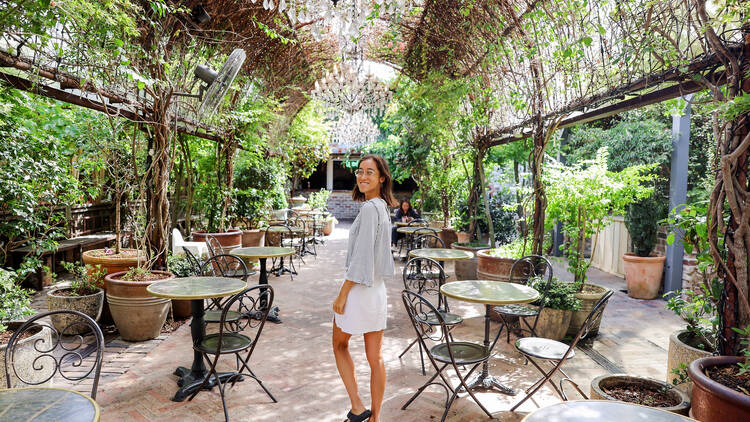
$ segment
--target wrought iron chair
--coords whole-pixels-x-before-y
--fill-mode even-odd
[[[412,258],[406,264],[403,271],[403,280],[405,289],[419,294],[426,297],[436,297],[438,304],[438,311],[446,326],[450,330],[463,321],[462,317],[449,312],[449,308],[446,300],[440,293],[440,287],[445,283],[445,274],[443,269],[437,261],[427,258]],[[422,345],[417,337],[402,352],[399,356],[399,359],[416,344],[418,344],[423,375],[426,375],[424,357]],[[428,319],[424,322],[438,327],[440,323],[435,315],[427,315]],[[448,338],[453,341],[451,334],[447,331]]]
[[[210,234],[205,235],[206,240],[205,241],[208,248],[209,258],[211,258],[216,255],[224,253],[223,247],[216,237]]]
[[[613,296],[613,291],[609,290],[596,304],[583,323],[570,345],[551,339],[535,337],[527,337],[516,340],[515,348],[544,376],[525,390],[526,396],[512,407],[510,411],[513,411],[530,398],[536,403],[531,397],[548,381],[563,401],[568,401],[563,388],[563,382],[566,381],[573,385],[581,396],[588,399],[586,395],[574,381],[562,370],[562,366],[565,361],[575,355],[574,349],[581,339],[586,337],[593,322],[598,320],[605,308],[605,303]],[[559,387],[552,381],[552,377],[558,370],[564,377],[559,381]],[[552,367],[548,370],[543,369],[534,359],[546,361],[550,363]]]
[[[526,304],[516,304],[496,306],[492,309],[500,316],[502,325],[501,330],[506,329],[506,341],[510,344],[510,323],[517,318],[519,322],[520,331],[528,331],[533,336],[538,336],[535,330],[539,316],[544,308],[545,299],[551,285],[553,274],[553,269],[549,261],[541,255],[527,255],[516,261],[511,268],[510,277],[510,282],[524,285],[528,284],[530,280],[540,277],[547,280],[543,283],[543,287],[540,291],[539,306],[535,306]],[[530,324],[527,318],[533,318],[533,324]]]
[[[422,247],[417,244],[417,239],[425,235],[434,235],[434,231],[426,227],[420,226],[416,226],[421,228],[418,228],[412,233],[408,236],[406,247],[407,248],[406,253],[407,258],[412,249],[416,249]]]
[[[404,290],[402,294],[402,299],[419,341],[427,354],[435,372],[400,409],[405,410],[426,388],[432,385],[439,385],[446,390],[445,410],[441,418],[441,422],[445,420],[451,405],[461,391],[466,391],[469,395],[488,416],[492,418],[491,414],[468,387],[466,381],[477,368],[484,362],[488,360],[491,354],[490,349],[478,343],[455,341],[448,337],[449,330],[441,314],[426,298],[412,291]],[[454,386],[443,372],[449,365],[453,368],[460,384]],[[458,366],[468,366],[471,368],[463,376]],[[429,348],[426,343],[427,338],[439,343]],[[428,321],[434,320],[437,324]],[[439,376],[440,380],[435,381]],[[436,332],[438,326],[440,330]]]
[[[231,297],[226,303],[221,315],[218,333],[206,335],[201,343],[194,345],[194,349],[202,354],[204,358],[210,365],[209,373],[204,379],[203,383],[188,399],[193,399],[209,380],[215,379],[218,385],[224,411],[225,420],[229,421],[225,397],[225,391],[227,384],[231,382],[232,387],[239,380],[247,376],[254,379],[276,404],[277,400],[258,377],[254,373],[250,367],[250,360],[253,352],[257,345],[269,311],[273,303],[274,293],[271,285],[255,285]],[[238,371],[222,383],[217,372],[217,364],[220,356],[234,353]],[[231,312],[237,312],[243,315],[254,315],[256,318],[242,318],[239,324],[230,320]]]
[[[57,310],[35,315],[22,324],[14,333],[9,342],[5,351],[5,374],[7,388],[14,388],[20,383],[27,385],[38,385],[48,383],[56,373],[68,381],[80,381],[92,377],[91,398],[96,398],[104,350],[104,341],[102,331],[92,318],[80,312],[71,310]],[[51,334],[50,339],[41,339],[33,341],[33,350],[19,351],[19,343],[28,332],[34,334],[39,330],[39,326],[49,327]],[[64,326],[59,332],[52,323],[41,320],[49,316],[59,326]],[[28,359],[30,354],[35,356],[30,365]],[[19,362],[21,356],[24,356],[24,363]]]
[[[187,261],[191,264],[192,272],[197,275],[201,273],[202,261],[197,258],[191,251],[188,247],[183,246],[183,250],[185,254]]]
[[[291,236],[283,240],[283,246],[295,248],[295,256],[303,264],[305,263],[303,257],[308,254],[312,254],[312,252],[308,250],[307,245],[309,228],[304,218],[300,217],[289,218],[287,222],[287,226],[298,231],[293,231]]]
[[[421,234],[416,237],[415,242],[415,249],[424,248],[445,248],[445,242],[436,235],[431,233],[429,234]]]
[[[214,276],[238,278],[247,282],[248,274],[245,262],[237,256],[226,254],[220,254],[214,256],[203,263],[198,273],[203,276]],[[214,298],[206,299],[204,321],[207,323],[217,323],[221,322],[221,318],[224,307],[224,304],[230,299]],[[240,319],[241,315],[237,312],[231,310],[229,317],[231,321],[236,321]]]
[[[266,228],[265,241],[267,246],[286,247],[293,243],[295,236],[291,227],[287,225],[271,225]],[[291,269],[286,267],[284,264],[284,257],[279,258],[272,258],[271,268],[268,271],[269,274],[274,274],[278,277],[285,273],[289,273],[292,279],[297,273],[292,257],[289,258]],[[277,228],[281,227],[281,232],[273,232],[273,227]]]

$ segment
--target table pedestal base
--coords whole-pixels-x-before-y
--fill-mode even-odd
[[[177,381],[177,383],[180,387],[171,400],[175,402],[181,402],[188,398],[192,393],[200,387],[203,382],[205,376],[197,376],[191,372],[190,368],[179,367],[172,373],[180,377]],[[236,375],[236,372],[227,372],[223,373],[219,373],[219,378],[223,384],[232,377]],[[215,377],[212,377],[205,385],[204,389],[210,389],[217,385],[217,381]],[[241,382],[243,378],[239,377],[236,381]]]
[[[495,389],[499,391],[500,393],[512,396],[516,396],[517,391],[502,384],[498,379],[491,375],[478,374],[471,380],[467,382],[468,388],[473,391],[474,390],[488,390]]]
[[[266,320],[275,323],[279,324],[283,322],[278,315],[280,311],[279,306],[273,306],[269,311]],[[252,319],[260,320],[262,315],[261,311],[256,311],[249,315]]]

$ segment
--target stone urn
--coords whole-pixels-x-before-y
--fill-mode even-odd
[[[593,284],[585,284],[582,291],[574,294],[575,297],[581,300],[581,308],[573,313],[567,334],[574,337],[578,332],[593,308],[598,302],[610,289],[605,287]],[[588,338],[596,336],[599,330],[601,319],[604,313],[604,308],[597,318],[592,321],[589,328]]]
[[[590,399],[595,400],[610,400],[619,401],[605,391],[615,387],[624,388],[632,387],[640,390],[661,391],[666,391],[668,395],[677,405],[666,407],[654,407],[659,409],[682,415],[687,416],[690,408],[690,399],[687,394],[679,390],[673,388],[664,382],[648,378],[623,374],[613,374],[596,377],[592,380],[590,386]]]
[[[222,252],[216,251],[216,253],[228,254],[231,250],[242,246],[243,231],[239,229],[230,229],[220,233],[211,233],[201,230],[191,232],[192,234],[193,241],[204,242],[206,241],[207,237],[206,235],[211,235],[217,239],[222,248]]]
[[[100,288],[97,292],[89,295],[77,296],[66,294],[72,292],[71,287],[61,287],[50,290],[47,294],[48,309],[51,311],[58,310],[71,310],[78,311],[88,316],[96,321],[101,317],[104,301],[104,290]],[[56,330],[67,335],[81,334],[90,330],[88,325],[84,323],[84,319],[75,315],[63,314],[56,314],[51,316],[51,320]]]
[[[471,246],[471,244],[465,243],[453,242],[449,248],[471,252],[475,256],[471,259],[454,261],[454,268],[456,280],[477,280],[477,259],[476,252],[483,249],[487,249],[488,245],[475,246]]]
[[[628,296],[638,299],[654,299],[658,297],[661,286],[664,264],[666,258],[664,255],[653,253],[648,257],[641,257],[631,253],[625,253],[622,257],[624,262],[625,276],[627,286]]]
[[[681,363],[688,365],[697,359],[712,356],[712,353],[706,350],[695,347],[699,345],[696,341],[691,341],[690,334],[687,330],[679,330],[671,333],[669,338],[668,355],[667,372],[666,381],[671,385],[673,380],[679,377],[671,371],[680,368]],[[692,392],[693,384],[691,380],[675,386],[679,389],[685,392],[692,397]]]
[[[152,282],[175,278],[174,274],[164,271],[151,271],[152,274],[157,274],[161,278],[145,281],[135,281],[121,280],[126,272],[119,272],[105,276],[105,282],[107,286],[107,297],[111,313],[115,323],[123,339],[129,341],[141,341],[153,339],[159,336],[160,331],[166,320],[170,305],[170,299],[156,297],[149,294],[146,289]]]
[[[299,195],[299,196],[292,197],[290,200],[293,208],[301,206],[305,203],[307,202],[307,198],[303,196]]]
[[[34,334],[27,338],[20,340],[17,345],[15,355],[16,369],[25,380],[33,381],[44,382],[38,386],[49,386],[51,380],[43,381],[53,376],[55,368],[55,365],[47,365],[44,370],[36,371],[32,370],[34,360],[41,354],[35,348],[42,350],[48,350],[53,348],[52,339],[52,330],[47,326],[39,324],[33,324],[37,327],[30,328]],[[4,389],[6,386],[5,353],[6,355],[7,344],[0,344],[0,379]],[[13,369],[9,368],[11,371],[11,387],[23,387],[24,385],[13,372]],[[8,330],[13,331],[18,330],[23,323],[21,320],[7,323]]]

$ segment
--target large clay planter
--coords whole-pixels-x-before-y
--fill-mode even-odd
[[[721,365],[729,365],[745,361],[744,357],[722,356],[699,358],[688,366],[688,373],[694,384],[692,392],[692,417],[703,422],[709,422],[750,421],[750,396],[738,392],[710,379],[705,373],[706,368]]]
[[[166,319],[170,305],[170,299],[154,297],[145,290],[151,283],[161,280],[141,281],[128,281],[120,279],[126,272],[120,272],[106,276],[107,294],[110,309],[115,323],[123,339],[129,341],[142,341],[157,338]],[[163,271],[151,271],[164,276],[162,280],[176,278],[173,274]]]
[[[242,247],[247,247],[264,246],[265,231],[260,229],[254,229],[250,230],[242,230],[242,239],[241,243]]]
[[[448,227],[444,227],[441,231],[438,236],[444,243],[446,248],[451,248],[453,243],[457,241],[457,235],[455,229]]]
[[[454,261],[454,268],[456,280],[477,280],[477,261],[476,252],[487,248],[487,245],[475,247],[473,246],[466,246],[459,243],[461,242],[453,242],[450,247],[454,249],[472,252],[471,253],[475,256],[471,259]]]
[[[668,384],[672,385],[672,380],[679,377],[672,372],[673,369],[679,368],[681,363],[688,365],[697,359],[712,356],[711,352],[693,347],[685,342],[688,338],[689,334],[687,330],[680,330],[672,333],[669,338],[667,374],[666,380]],[[690,396],[692,395],[693,384],[690,380],[686,382],[678,385],[677,388],[685,392]]]
[[[571,336],[575,336],[596,304],[610,289],[605,287],[593,284],[585,284],[594,291],[586,293],[582,292],[573,294],[575,297],[581,300],[581,308],[573,313],[567,334]],[[588,337],[590,338],[596,336],[598,333],[601,320],[604,310],[602,312],[599,317],[593,320],[589,328]]]
[[[625,253],[622,257],[624,262],[625,276],[629,296],[638,299],[653,299],[659,296],[664,264],[666,257],[663,255],[653,253],[648,257],[640,257],[631,253]]]
[[[322,229],[323,236],[327,236],[331,235],[335,227],[335,220],[332,218],[324,220],[324,221]]]
[[[624,374],[615,374],[611,375],[603,375],[595,378],[591,381],[590,388],[590,399],[595,400],[608,400],[617,401],[619,400],[603,391],[615,387],[641,386],[649,389],[662,390],[668,391],[667,394],[680,403],[670,407],[656,407],[659,409],[687,416],[690,408],[690,399],[687,394],[679,390],[672,388],[666,383],[648,378],[628,375]]]
[[[103,250],[101,249],[96,249],[83,252],[82,259],[84,263],[95,267],[98,265],[106,271],[106,275],[117,272],[126,271],[139,265],[144,259],[142,254],[130,257],[120,257],[108,255],[106,256],[93,256],[92,253]],[[121,252],[125,251],[133,253],[138,253],[137,249],[131,249],[121,248]]]
[[[208,233],[205,231],[193,231],[192,234],[193,241],[206,241],[206,235],[209,234],[215,237],[222,247],[222,252],[220,253],[228,254],[231,250],[242,246],[243,231],[238,229],[230,229],[225,232],[219,233]]]
[[[16,370],[25,380],[41,382],[49,377],[50,379],[38,386],[49,386],[51,378],[55,369],[54,364],[49,364],[45,366],[45,370],[36,371],[32,370],[34,361],[41,354],[35,349],[35,345],[38,350],[48,350],[52,348],[52,337],[50,328],[39,324],[34,324],[38,327],[38,331],[33,335],[18,342],[15,354]],[[6,388],[5,355],[7,344],[2,344],[0,347],[0,381],[3,387]],[[9,368],[11,371],[11,387],[21,387],[25,386],[14,373],[13,369]],[[24,322],[10,322],[6,324],[9,330],[17,330]]]
[[[538,337],[547,338],[560,341],[565,337],[567,331],[573,314],[573,310],[562,310],[545,307],[539,316],[536,324],[535,331]],[[526,319],[530,324],[534,322],[532,318]]]
[[[58,310],[71,310],[78,311],[90,317],[96,321],[100,318],[102,312],[104,301],[104,290],[98,288],[96,293],[82,296],[65,296],[55,294],[64,290],[69,290],[69,286],[51,289],[47,294],[48,309],[51,311]],[[57,331],[67,335],[81,334],[90,331],[89,327],[81,317],[67,314],[56,314],[51,316],[51,320],[53,325]]]
[[[512,258],[498,257],[493,256],[488,253],[489,249],[481,250],[476,253],[478,259],[477,264],[477,278],[483,280],[494,280],[498,281],[509,282],[511,277],[511,270],[516,259]],[[524,265],[520,265],[515,268],[514,278],[521,279],[524,275],[529,273]]]
[[[462,243],[470,243],[470,237],[469,233],[465,232],[459,232],[456,232],[457,238],[457,242]]]

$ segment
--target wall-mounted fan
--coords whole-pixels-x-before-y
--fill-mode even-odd
[[[217,72],[207,66],[202,65],[198,65],[194,72],[195,76],[206,83],[207,87],[201,87],[202,97],[202,101],[197,113],[199,118],[209,115],[215,112],[228,90],[242,66],[246,58],[246,54],[244,50],[239,48],[232,51],[223,67]]]

